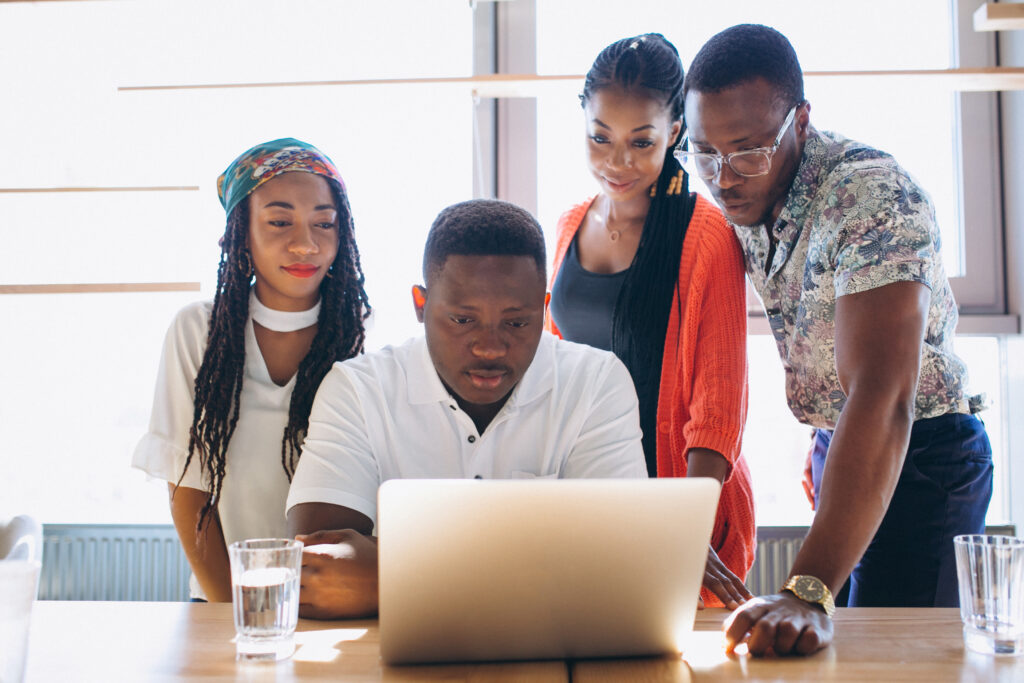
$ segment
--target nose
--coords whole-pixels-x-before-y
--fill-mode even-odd
[[[629,149],[623,146],[616,146],[609,155],[608,162],[609,167],[614,168],[624,168],[632,165],[632,157]]]
[[[306,224],[298,224],[295,229],[292,240],[289,244],[289,251],[294,254],[307,255],[318,253],[319,249],[313,227]]]
[[[507,354],[508,344],[499,328],[492,326],[487,326],[482,328],[472,341],[471,350],[475,357],[486,360],[492,360],[500,358]]]
[[[745,179],[735,172],[723,159],[719,166],[718,172],[711,180],[716,186],[724,190],[728,189],[742,183]]]

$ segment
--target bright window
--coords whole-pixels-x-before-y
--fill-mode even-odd
[[[790,39],[805,71],[855,71],[947,68],[956,65],[952,2],[866,0],[851,9],[810,0],[729,0],[701,5],[653,0],[633,0],[625,12],[622,3],[587,0],[564,0],[560,2],[537,2],[537,71],[542,74],[584,74],[600,50],[617,39],[650,31],[662,32],[679,50],[686,67],[704,42],[717,32],[738,22],[763,23],[776,27]],[[942,233],[944,258],[950,275],[989,276],[988,272],[965,272],[960,265],[965,262],[958,177],[971,174],[960,166],[958,100],[947,91],[921,80],[912,85],[877,79],[871,81],[806,78],[805,93],[812,106],[811,122],[820,129],[835,131],[892,153],[932,196]],[[800,483],[812,429],[797,422],[786,405],[783,372],[774,341],[769,335],[752,335],[748,343],[751,394],[744,449],[753,477],[759,525],[809,525],[812,514]],[[567,87],[561,92],[547,92],[537,100],[538,174],[538,212],[551,240],[560,213],[598,190],[585,165],[585,127],[577,91]],[[962,337],[956,342],[970,369],[972,389],[988,394],[992,407],[982,415],[988,426],[997,458],[996,491],[990,509],[991,521],[1004,521],[1008,516],[1002,419],[999,341],[996,337]],[[969,223],[975,240],[979,230],[997,234],[998,224]],[[690,188],[706,194],[703,181],[693,180]],[[566,26],[572,26],[572,40],[566,40]],[[755,298],[751,310],[761,311]]]
[[[0,193],[1,281],[6,284],[145,282],[200,282],[200,293],[0,295],[5,334],[0,339],[0,373],[4,476],[0,480],[2,511],[28,512],[47,522],[168,522],[166,487],[127,467],[134,447],[147,427],[162,338],[175,312],[190,300],[212,298],[225,216],[214,191],[216,177],[236,155],[255,143],[288,135],[314,143],[333,158],[347,181],[374,317],[367,344],[372,349],[419,333],[408,291],[420,278],[422,246],[430,224],[441,207],[472,196],[472,97],[464,91],[426,86],[382,85],[209,89],[118,90],[127,86],[215,84],[466,76],[472,72],[472,12],[467,3],[450,0],[391,0],[385,4],[348,0],[310,0],[296,4],[254,0],[222,2],[160,0],[147,2],[0,3],[0,84],[6,105],[0,109],[0,188],[199,186],[196,191]]]

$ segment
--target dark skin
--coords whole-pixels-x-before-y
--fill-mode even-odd
[[[338,236],[337,213],[327,181],[310,173],[288,172],[267,181],[249,196],[250,222],[246,242],[254,269],[256,294],[263,304],[280,311],[302,311],[314,306],[320,295],[320,285],[337,253]],[[212,602],[230,602],[232,598],[229,559],[217,511],[201,533],[196,528],[200,513],[208,498],[209,493],[170,482],[168,486],[172,518],[190,565],[207,599]],[[279,386],[285,386],[295,374],[310,348],[317,331],[316,325],[290,332],[276,332],[254,323],[254,333],[270,377]],[[298,277],[287,271],[296,264],[310,264],[317,269],[312,275]]]
[[[919,283],[903,282],[837,298],[835,310],[835,359],[840,385],[848,398],[835,429],[821,485],[820,505],[807,537],[790,573],[816,576],[837,593],[879,528],[898,480],[909,439],[930,291]],[[771,85],[759,78],[718,93],[688,92],[684,110],[696,150],[726,153],[770,144],[791,103],[782,101]],[[833,636],[832,622],[821,609],[786,592],[754,599],[733,612],[724,627],[729,650],[746,641],[751,655],[809,654],[829,645]],[[717,177],[706,181],[726,215],[737,225],[772,225],[782,209],[807,137],[809,106],[799,107],[793,129],[786,133],[767,176],[742,179],[725,166]]]
[[[598,273],[617,273],[629,268],[635,257],[651,201],[649,189],[661,172],[667,150],[680,132],[681,122],[673,119],[667,103],[639,92],[610,88],[599,90],[585,103],[588,167],[602,190],[585,216],[576,238],[580,263],[588,271]],[[703,585],[718,596],[725,606],[733,609],[752,597],[743,582],[724,565],[713,548],[709,547]],[[687,477],[711,477],[723,484],[730,465],[723,455],[710,449],[692,448],[687,454]],[[613,232],[617,239],[608,238]]]
[[[498,413],[532,361],[542,336],[546,278],[531,256],[475,256],[453,255],[438,269],[427,274],[429,287],[416,286],[412,292],[417,318],[424,323],[428,349],[438,376],[482,434]],[[300,594],[300,616],[325,619],[369,617],[377,613],[378,601],[378,571],[376,538],[372,537],[373,523],[366,515],[346,507],[323,503],[306,503],[293,506],[288,513],[288,531],[307,546],[304,552]]]

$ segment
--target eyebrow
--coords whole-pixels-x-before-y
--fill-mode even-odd
[[[635,128],[630,132],[638,132],[642,131],[646,129],[653,129],[656,127],[652,124],[645,124],[645,125]],[[610,130],[610,127],[599,119],[595,118],[591,120],[603,128]]]
[[[481,310],[480,307],[470,304],[457,304],[451,304],[452,308],[457,308],[469,312],[475,313]],[[523,312],[529,310],[525,307],[519,306],[511,306],[502,310],[502,314],[517,313]]]
[[[262,208],[267,208],[278,207],[290,210],[294,210],[295,207],[290,203],[283,201],[271,201]],[[315,211],[330,210],[336,210],[336,207],[332,204],[325,204],[321,205],[317,205],[314,209]]]

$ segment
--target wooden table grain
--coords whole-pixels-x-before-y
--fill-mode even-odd
[[[684,647],[683,657],[574,662],[570,664],[572,683],[639,681],[650,683],[680,683],[690,681],[864,681],[876,683],[903,681],[1024,682],[1024,657],[994,657],[965,650],[959,611],[954,608],[842,608],[836,611],[834,644],[810,657],[756,658],[725,655],[721,626],[728,612],[714,609],[698,612],[694,633]]]
[[[410,681],[533,683],[566,683],[569,671],[563,661],[461,664],[388,667],[380,660],[377,620],[326,622],[300,619],[296,635],[297,649],[292,658],[274,663],[235,662],[234,629],[230,604],[36,601],[31,619],[26,683],[65,682],[80,683],[190,681],[237,681],[254,682],[327,681],[404,683]]]
[[[379,635],[376,620],[323,622],[300,619],[297,637],[298,648],[292,658],[276,663],[236,663],[231,606],[226,604],[39,601],[33,608],[26,682],[209,681],[336,681],[404,683],[408,681],[595,682],[643,681],[653,683],[680,683],[688,681],[930,681],[997,682],[1024,681],[1024,657],[992,657],[964,649],[958,609],[841,609],[837,612],[834,645],[810,657],[763,659],[725,655],[721,631],[726,610],[699,611],[695,631],[685,644],[682,657],[435,665],[388,667],[379,659]]]

